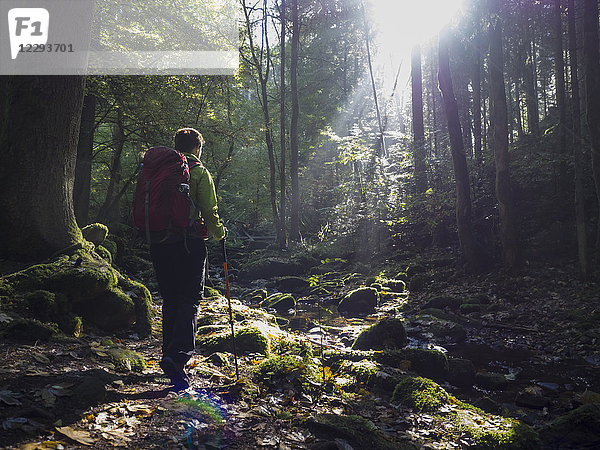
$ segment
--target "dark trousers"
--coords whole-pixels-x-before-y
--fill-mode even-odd
[[[198,307],[203,297],[206,261],[207,252],[204,240],[200,239],[187,239],[187,250],[183,241],[165,244],[151,244],[151,255],[161,295],[163,299],[163,344],[162,349],[163,357],[170,356],[179,367],[183,368],[194,352]]]

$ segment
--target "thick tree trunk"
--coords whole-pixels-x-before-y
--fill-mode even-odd
[[[489,30],[490,47],[489,62],[490,110],[491,144],[495,155],[496,171],[496,195],[498,204],[500,227],[500,238],[502,246],[504,265],[511,270],[517,269],[520,263],[518,242],[515,228],[514,207],[511,189],[510,168],[510,156],[508,150],[508,125],[506,95],[503,74],[503,61],[502,30],[500,20],[497,16],[492,18]],[[492,12],[497,11],[497,0],[491,3],[496,6]]]
[[[298,158],[299,154],[298,133],[299,104],[298,97],[297,79],[298,61],[299,35],[298,0],[292,0],[292,35],[291,50],[290,73],[291,106],[290,133],[290,169],[292,196],[291,200],[290,219],[290,239],[296,241],[300,239],[299,228],[299,221],[300,199],[298,174],[299,168]]]
[[[539,133],[539,116],[538,103],[535,88],[535,80],[534,76],[535,70],[535,54],[532,50],[532,39],[529,21],[531,20],[528,13],[524,16],[524,21],[522,28],[524,35],[524,41],[525,49],[524,56],[525,60],[523,66],[523,85],[526,99],[527,117],[527,124],[528,132],[537,136]]]
[[[80,241],[81,233],[76,222],[73,207],[73,190],[77,145],[83,99],[84,78],[77,76],[20,76],[16,77],[0,77],[0,109],[2,116],[0,127],[0,143],[2,162],[0,166],[0,220],[0,258],[24,261],[39,260]]]
[[[587,122],[588,130],[592,146],[592,164],[597,197],[600,211],[600,98],[600,63],[598,17],[598,2],[595,0],[584,0],[584,12],[583,16],[584,30],[584,62],[586,93],[586,102]],[[596,253],[600,255],[600,216],[597,221],[598,229],[596,240]]]
[[[473,91],[473,126],[474,148],[474,158],[476,163],[479,164],[482,162],[482,127],[481,114],[482,110],[481,99],[481,69],[482,65],[481,58],[481,38],[478,32],[474,39],[475,55],[475,59],[473,67],[472,79]]]
[[[461,127],[456,99],[454,93],[449,63],[447,36],[444,32],[439,38],[439,70],[438,79],[447,118],[456,187],[456,216],[460,246],[468,266],[472,270],[479,269],[481,260],[476,241],[474,236],[471,219],[471,208],[470,185]]]
[[[91,167],[93,151],[93,143],[95,124],[96,97],[92,95],[86,95],[84,99],[77,152],[74,187],[74,211],[78,224],[82,227],[88,224],[91,178]]]
[[[575,188],[575,206],[577,233],[578,255],[580,270],[583,278],[587,279],[589,275],[589,261],[587,245],[583,173],[584,163],[581,136],[581,120],[579,87],[577,41],[575,10],[575,0],[569,0],[568,7],[568,25],[569,47],[570,70],[572,90],[572,139],[574,160]]]
[[[423,95],[420,46],[418,44],[413,47],[411,55],[411,75],[412,97],[412,113],[413,135],[413,150],[414,168],[415,188],[416,194],[423,194],[427,189],[427,178],[426,173],[425,150],[424,123],[423,116]]]
[[[286,18],[285,14],[286,0],[281,0],[280,11],[281,30],[280,35],[280,49],[281,53],[280,58],[280,214],[280,240],[279,245],[281,249],[286,248],[286,155],[286,111],[285,104],[286,94],[285,71],[285,65],[286,25]]]
[[[561,0],[554,0],[553,17],[554,41],[554,51],[556,90],[556,101],[559,114],[559,123],[557,129],[559,146],[558,151],[559,164],[558,193],[562,196],[566,190],[567,181],[566,176],[567,167],[566,166],[566,117],[565,86],[564,66],[562,22],[561,7]]]

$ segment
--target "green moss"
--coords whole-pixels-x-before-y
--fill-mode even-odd
[[[71,263],[61,267],[55,272],[48,276],[42,283],[44,289],[65,294],[69,298],[72,303],[84,302],[92,299],[112,288],[117,284],[117,273],[109,266],[105,263],[100,263],[90,260],[84,261],[79,265]]]
[[[86,320],[94,324],[105,331],[112,332],[118,330],[126,329],[132,325],[136,321],[135,310],[135,306],[133,300],[119,288],[114,287],[110,289],[92,301],[74,305],[75,311],[81,313]]]
[[[235,330],[235,338],[236,350],[238,354],[249,353],[261,353],[266,355],[270,355],[270,342],[268,337],[260,330],[254,327],[245,327],[240,329]],[[230,330],[220,333],[198,337],[196,341],[196,345],[201,348],[210,353],[222,351],[233,352],[233,349]]]
[[[116,370],[121,371],[131,371],[140,372],[146,368],[146,362],[142,355],[132,350],[115,345],[114,345],[102,350],[107,354],[110,361],[114,365]]]
[[[451,397],[447,392],[436,383],[426,378],[418,377],[406,377],[397,384],[394,390],[391,401],[393,403],[399,403],[404,406],[412,408],[420,412],[435,412],[442,406],[450,401]]]
[[[373,360],[374,358],[375,352],[369,351],[365,351],[353,350],[349,351],[339,350],[328,350],[323,353],[322,361],[324,366],[329,366],[334,371],[340,368],[341,364],[345,361],[350,361]]]
[[[110,265],[112,265],[112,256],[110,252],[104,247],[99,245],[95,248],[95,252],[102,258]]]
[[[220,297],[222,296],[220,292],[218,290],[211,287],[205,286],[204,289],[204,298]]]
[[[340,312],[357,313],[368,313],[373,311],[379,302],[379,294],[376,288],[369,287],[362,287],[349,292],[338,304],[338,309]]]
[[[290,337],[288,338],[278,340],[272,343],[271,347],[273,353],[280,355],[296,355],[306,359],[312,358],[314,356],[312,343],[306,339],[294,339]]]
[[[267,291],[264,289],[255,289],[243,293],[241,297],[242,300],[248,301],[252,303],[259,303],[266,299],[267,295]]]
[[[296,300],[292,295],[284,293],[277,293],[268,297],[260,303],[260,306],[264,308],[272,308],[281,313],[286,312],[291,309],[295,308],[296,304]]]
[[[102,244],[103,249],[104,248],[109,252],[111,256],[111,260],[114,261],[116,260],[118,247],[116,242],[110,236],[106,238]]]
[[[480,450],[487,449],[498,449],[529,450],[538,449],[540,446],[538,433],[529,426],[518,421],[498,416],[492,416],[479,410],[468,409],[456,410],[454,421],[455,421],[458,428],[469,435],[474,443],[469,447]],[[487,424],[493,424],[492,428]]]
[[[562,448],[591,448],[592,444],[597,444],[600,438],[600,406],[597,402],[581,406],[556,419],[542,428],[540,432],[542,439],[545,443],[552,443],[562,445]]]
[[[397,318],[385,318],[361,332],[352,345],[352,350],[381,350],[385,348],[401,348],[405,346],[407,342],[407,338],[405,328],[402,320]]]
[[[409,361],[410,363],[408,368],[422,376],[438,380],[442,380],[446,378],[448,373],[448,360],[445,354],[439,351],[430,349],[410,348],[395,350],[387,350],[379,354],[375,354],[375,360],[383,364],[393,367],[402,368],[406,368],[405,362]]]
[[[50,324],[44,324],[37,320],[25,319],[17,319],[10,322],[0,333],[0,335],[3,339],[20,342],[34,343],[37,341],[47,341],[58,332],[57,326]]]
[[[257,366],[253,372],[252,377],[254,381],[262,383],[269,387],[276,388],[280,388],[287,384],[296,391],[306,391],[308,387],[308,381],[314,378],[314,367],[301,357],[294,355],[286,355],[282,356],[274,356],[263,361]]]
[[[203,336],[215,333],[225,332],[229,329],[229,325],[220,324],[213,324],[215,325],[210,324],[212,325],[207,325],[199,326],[197,329],[197,335],[199,336]]]
[[[85,240],[92,242],[96,246],[102,244],[108,234],[108,227],[100,223],[95,223],[86,226],[80,230]]]
[[[152,330],[153,317],[152,308],[152,299],[150,291],[142,284],[128,278],[120,277],[119,281],[119,285],[134,303],[135,324],[134,329],[139,336],[143,338],[149,336]]]

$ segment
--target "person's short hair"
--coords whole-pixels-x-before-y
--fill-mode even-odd
[[[175,145],[175,149],[183,153],[189,153],[199,146],[201,149],[205,141],[200,133],[196,129],[192,128],[180,128],[175,134],[174,139]]]

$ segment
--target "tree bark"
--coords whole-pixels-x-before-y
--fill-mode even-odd
[[[567,169],[566,164],[566,113],[565,90],[564,61],[562,39],[563,41],[561,6],[561,0],[554,0],[553,16],[554,40],[554,52],[557,108],[559,113],[559,121],[557,129],[559,146],[558,149],[559,167],[558,190],[560,196],[566,191],[566,173]]]
[[[523,66],[523,85],[526,99],[527,115],[527,124],[528,132],[536,136],[539,135],[539,116],[538,103],[535,88],[535,80],[534,76],[535,66],[535,55],[532,49],[532,39],[529,22],[532,20],[529,16],[529,12],[524,17],[524,21],[522,28],[524,35],[524,41],[525,49],[524,56],[525,60]],[[529,11],[529,7],[525,9]]]
[[[600,97],[600,63],[598,19],[598,4],[596,0],[584,0],[584,12],[583,16],[584,32],[584,69],[585,73],[587,126],[592,146],[592,165],[598,203],[600,210]],[[600,217],[597,221],[598,225],[598,229],[596,239],[596,253],[600,256]]]
[[[413,47],[411,54],[411,76],[412,100],[413,147],[414,173],[416,194],[423,194],[427,189],[427,181],[425,155],[425,143],[423,113],[423,93],[421,63],[421,54],[420,47],[418,44]]]
[[[290,73],[291,110],[290,129],[290,166],[291,186],[292,194],[291,198],[290,221],[290,239],[296,241],[300,239],[299,226],[299,220],[300,200],[298,172],[299,168],[298,158],[299,154],[298,133],[299,104],[297,82],[298,60],[299,36],[298,0],[292,0],[292,35],[291,50]]]
[[[447,119],[456,187],[456,216],[460,246],[469,270],[475,270],[480,267],[481,259],[473,231],[471,219],[471,208],[470,185],[462,133],[457,103],[454,92],[450,70],[447,39],[447,32],[440,34],[439,43],[439,68],[438,79]]]
[[[478,31],[474,38],[475,55],[475,59],[473,67],[472,79],[473,97],[473,115],[474,159],[477,165],[482,162],[482,144],[481,97],[481,69],[482,65],[481,56],[481,38]]]
[[[3,160],[0,166],[0,229],[0,257],[13,260],[28,261],[43,259],[62,249],[81,241],[81,233],[76,223],[73,206],[73,191],[77,145],[83,99],[84,78],[79,76],[29,76],[9,77],[0,77],[0,112],[2,119],[0,126],[0,146]]]
[[[96,97],[92,95],[86,95],[84,99],[83,106],[77,152],[74,187],[74,211],[78,224],[82,227],[88,224],[90,196],[91,176],[91,167],[93,151],[93,143],[95,124]]]
[[[510,156],[508,150],[508,125],[506,94],[503,73],[504,66],[503,61],[502,32],[501,21],[497,14],[498,8],[497,0],[492,0],[492,15],[489,30],[490,47],[489,62],[490,110],[491,144],[495,156],[496,172],[496,180],[495,187],[499,213],[500,240],[502,245],[503,259],[505,266],[511,270],[517,269],[520,263],[519,250],[515,227],[514,208],[512,194],[510,174]]]
[[[285,50],[286,40],[286,18],[285,14],[286,0],[281,0],[280,11],[281,30],[280,35],[280,129],[280,230],[280,240],[279,245],[281,249],[286,248],[286,155],[286,110],[285,105],[286,95],[285,72],[286,54]]]
[[[585,202],[583,176],[584,159],[583,158],[581,135],[581,120],[578,67],[577,40],[575,10],[575,0],[569,0],[568,7],[568,25],[570,70],[572,90],[572,139],[574,160],[575,194],[575,206],[577,233],[577,241],[579,265],[583,279],[587,279],[589,275],[589,258],[587,248],[587,242],[585,212]]]

